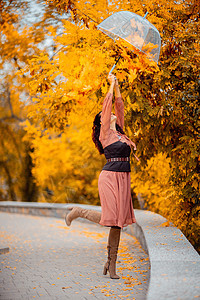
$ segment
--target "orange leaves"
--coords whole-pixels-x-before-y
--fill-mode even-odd
[[[56,83],[54,80],[58,75],[58,66],[57,68],[55,61],[53,64],[50,60],[48,55],[43,53],[41,55],[37,56],[36,56],[30,60],[29,61],[29,67],[30,75],[32,75],[32,79],[29,83],[29,88],[32,95],[36,95],[37,93],[46,94],[49,89],[54,87]]]
[[[129,76],[128,76],[130,84],[134,81],[137,76],[137,70],[136,69],[132,70],[131,68],[130,72]]]
[[[92,201],[98,201],[98,191],[97,187],[98,177],[101,168],[103,157],[99,157],[97,150],[95,150],[91,137],[91,129],[93,120],[93,116],[87,114],[89,111],[94,108],[89,100],[86,107],[78,104],[70,114],[69,123],[71,125],[65,128],[65,132],[59,137],[53,130],[45,131],[41,137],[40,128],[27,124],[27,130],[29,135],[32,139],[33,146],[35,150],[32,154],[32,157],[34,161],[34,168],[33,173],[37,180],[38,185],[42,188],[42,201],[64,202],[68,199],[79,199],[80,196],[83,199],[92,199]],[[46,195],[45,190],[47,185],[55,194],[46,200],[45,199]],[[95,109],[99,109],[95,105]],[[85,194],[85,198],[83,198],[83,194]]]
[[[106,232],[102,233],[91,232],[83,231],[83,233],[86,237],[90,237],[94,239],[95,241],[99,242],[99,239],[105,238],[107,235],[107,233]]]
[[[140,280],[139,282],[138,279],[133,277],[133,276],[128,275],[127,277],[123,277],[121,278],[126,280],[124,282],[127,286],[134,287],[136,285],[141,285],[142,284]]]
[[[170,226],[170,222],[168,221],[167,221],[163,223],[159,226],[162,227],[169,227]]]
[[[132,71],[136,75],[136,70],[138,71],[137,72],[152,73],[160,71],[156,63],[149,58],[147,54],[145,54],[125,41],[120,39],[121,40],[117,41],[117,45],[120,47],[121,55],[124,61],[122,65],[124,69],[125,68],[126,68],[126,72],[128,71]],[[135,76],[133,80],[131,75],[129,78],[130,84],[131,84],[136,77]]]
[[[83,198],[92,203],[99,203],[97,186],[99,173],[104,163],[104,159],[99,157],[91,141],[91,131],[94,115],[101,110],[101,102],[108,89],[106,80],[107,74],[119,55],[122,56],[114,72],[118,78],[125,104],[126,133],[137,142],[137,153],[141,159],[138,165],[137,174],[133,174],[132,188],[138,193],[142,193],[149,208],[165,215],[188,234],[193,242],[199,244],[194,235],[198,236],[199,227],[198,212],[198,184],[199,180],[198,169],[199,156],[198,147],[198,132],[199,38],[197,34],[199,26],[198,12],[193,2],[186,5],[182,2],[149,0],[145,2],[145,10],[155,12],[146,16],[148,20],[157,27],[162,37],[162,46],[159,67],[144,54],[120,38],[117,43],[98,30],[91,18],[99,23],[116,11],[132,11],[133,7],[137,14],[144,16],[144,8],[139,1],[78,1],[52,0],[42,6],[46,10],[42,21],[22,28],[20,21],[26,13],[23,6],[19,5],[17,10],[13,11],[11,6],[2,8],[0,51],[0,65],[4,71],[1,96],[3,100],[0,109],[1,128],[3,144],[0,149],[0,155],[7,164],[18,198],[20,198],[18,179],[25,153],[25,143],[31,141],[34,151],[31,155],[34,161],[33,173],[43,196],[47,184],[55,193],[54,200],[65,201],[71,196],[78,201]],[[28,118],[30,122],[23,123],[27,133],[22,142],[22,133],[18,120]],[[2,188],[8,181],[6,172],[1,170],[4,174],[1,183]],[[149,43],[142,49],[150,51],[155,47]],[[60,19],[60,12],[68,12],[67,19]],[[47,34],[50,42],[49,46],[45,43]],[[0,192],[6,195],[3,187]]]
[[[124,291],[132,291],[134,286],[136,291],[143,288],[142,284],[143,285],[148,279],[148,272],[149,258],[144,256],[145,257],[136,257],[135,252],[134,250],[132,254],[122,239],[120,243],[119,253],[118,258],[123,265],[122,267],[117,266],[117,269],[121,272],[119,273],[123,272],[123,277],[122,275],[123,282],[126,286],[121,289]],[[142,246],[139,245],[137,240],[133,241],[132,240],[132,244],[134,241],[134,249],[135,249]]]
[[[73,23],[67,20],[62,20],[64,26],[64,30],[63,34],[57,37],[56,36],[56,41],[61,44],[64,45],[70,45],[68,46],[78,43],[80,37],[79,32],[79,28]]]

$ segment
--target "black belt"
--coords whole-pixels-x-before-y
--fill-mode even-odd
[[[120,162],[124,161],[128,162],[126,161],[130,161],[130,158],[128,157],[119,157],[117,158],[111,158],[107,159],[107,162],[114,162],[118,161],[116,162],[120,161]]]

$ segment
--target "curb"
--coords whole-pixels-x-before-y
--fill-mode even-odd
[[[149,257],[151,266],[150,275],[150,280],[147,297],[147,300],[185,300],[200,299],[200,257],[199,255],[180,230],[172,225],[168,226],[165,226],[167,220],[160,215],[149,211],[145,211],[135,210],[137,225],[134,224],[127,228],[127,233],[133,234],[134,236],[138,238],[144,250],[146,246]]]
[[[200,256],[186,238],[180,230],[172,225],[165,227],[164,224],[167,220],[158,214],[147,211],[134,209],[137,223],[130,225],[123,230],[127,233],[136,237],[149,256],[151,266],[150,275],[150,280],[147,297],[147,300],[185,300],[200,299]],[[88,209],[94,209],[100,211],[102,209],[98,206],[75,204],[47,203],[36,203],[22,202],[2,201],[0,204],[0,211],[6,212],[27,214],[60,218],[64,218],[65,214],[70,211],[67,209],[72,206],[79,206]],[[87,220],[78,219],[83,222],[91,222]]]
[[[5,247],[7,248],[0,248],[0,254],[5,254],[9,252],[9,247]]]

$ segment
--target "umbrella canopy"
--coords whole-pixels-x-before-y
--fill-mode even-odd
[[[127,11],[121,11],[115,13],[106,19],[97,26],[97,28],[116,41],[120,38],[126,41],[142,52],[146,54],[149,58],[158,63],[160,51],[161,44],[161,40],[159,32],[145,17],[142,17],[134,13]]]

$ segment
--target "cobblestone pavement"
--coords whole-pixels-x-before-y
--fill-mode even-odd
[[[150,264],[147,256],[140,246],[137,240],[131,236],[123,232],[121,239],[117,267],[117,271],[121,278],[120,280],[113,280],[102,274],[104,264],[106,260],[106,247],[109,228],[104,227],[94,224],[82,223],[76,220],[72,224],[70,228],[66,227],[64,220],[53,218],[0,212],[0,248],[9,247],[10,249],[9,253],[0,255],[1,268],[0,271],[0,299],[4,300],[43,299],[70,299],[75,300],[84,299],[130,299],[144,300],[147,292]]]

